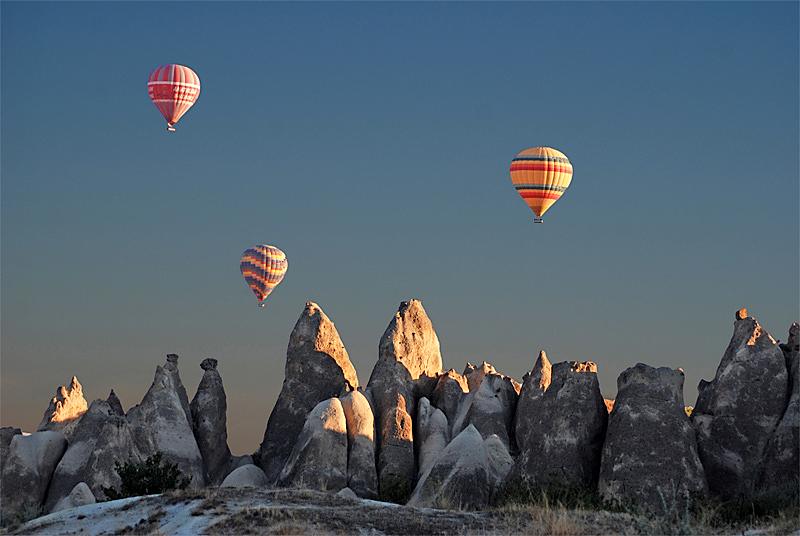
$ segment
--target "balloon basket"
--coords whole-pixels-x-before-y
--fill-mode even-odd
[[[173,126],[168,126],[167,130],[173,132],[176,130]]]
[[[258,307],[262,308],[266,306],[265,305],[264,303],[260,303],[259,302]]]
[[[534,223],[539,223],[539,224],[543,223],[543,218],[534,218]]]

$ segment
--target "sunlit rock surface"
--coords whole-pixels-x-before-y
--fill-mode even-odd
[[[305,423],[308,413],[318,404],[347,390],[357,389],[358,385],[357,375],[333,322],[328,318],[317,304],[308,301],[290,336],[287,352],[284,381],[281,392],[269,418],[262,443],[254,456],[255,461],[265,472],[270,482],[275,482],[287,461]]]
[[[692,491],[707,491],[705,473],[699,459],[693,430],[683,406],[683,390],[684,374],[680,369],[656,368],[640,363],[620,373],[617,383],[618,391],[614,407],[609,417],[607,433],[602,452],[599,480],[599,492],[608,500],[634,501],[639,506],[663,514],[675,505],[682,511]]]
[[[347,485],[357,496],[365,498],[375,498],[378,493],[378,481],[376,465],[375,421],[371,403],[365,393],[360,390],[355,390],[340,398],[345,415],[348,439]]]
[[[309,413],[303,428],[285,465],[277,480],[277,485],[281,487],[303,487],[322,490],[337,491],[347,486],[348,449],[347,428],[345,413],[339,398],[331,398],[320,403]]]
[[[37,432],[46,430],[58,432],[69,438],[82,415],[87,411],[88,407],[82,391],[82,387],[74,375],[69,387],[62,386],[57,389],[56,396],[52,398],[49,406],[45,413],[42,421],[38,427]]]
[[[696,433],[699,454],[707,475],[709,488],[714,494],[726,499],[750,495],[755,489],[756,473],[769,441],[784,414],[789,396],[789,378],[783,353],[772,337],[743,309],[736,313],[733,335],[717,369],[715,377],[711,382],[701,381],[698,387],[699,394],[691,417]]]

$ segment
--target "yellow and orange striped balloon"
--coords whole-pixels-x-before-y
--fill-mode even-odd
[[[513,159],[510,168],[510,176],[517,192],[529,206],[536,216],[534,222],[541,223],[543,214],[558,200],[571,183],[573,169],[567,157],[559,151],[548,147],[535,147],[521,152]]]
[[[283,278],[287,270],[288,264],[285,254],[278,248],[268,245],[260,245],[247,249],[242,256],[240,262],[240,270],[246,281],[258,299],[260,308],[264,306],[263,300],[267,297]]]

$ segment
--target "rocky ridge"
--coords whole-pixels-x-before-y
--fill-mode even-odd
[[[125,412],[115,393],[86,405],[78,379],[58,390],[37,433],[27,435],[9,427],[0,431],[3,516],[38,508],[47,513],[103,499],[102,486],[119,486],[115,460],[139,461],[159,451],[192,479],[191,488],[217,487],[273,489],[295,487],[344,492],[372,500],[391,488],[403,490],[413,506],[483,509],[501,484],[511,476],[532,480],[562,477],[595,487],[608,499],[630,500],[655,512],[665,507],[664,497],[673,502],[688,501],[691,492],[704,491],[725,498],[797,486],[800,443],[799,347],[800,325],[791,325],[788,343],[779,345],[744,309],[736,313],[734,333],[713,381],[701,382],[697,404],[690,418],[683,409],[683,374],[680,369],[656,368],[640,363],[620,373],[617,398],[609,414],[599,390],[595,363],[564,362],[551,364],[543,351],[521,383],[499,373],[489,364],[467,365],[463,374],[443,370],[438,338],[420,301],[403,302],[380,340],[378,359],[366,387],[361,386],[336,329],[318,305],[308,302],[289,339],[284,386],[268,421],[261,446],[252,456],[232,457],[227,443],[225,394],[215,358],[203,361],[204,376],[191,403],[181,382],[174,353],[157,369],[152,386],[139,405]]]

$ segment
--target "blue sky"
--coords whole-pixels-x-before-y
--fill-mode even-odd
[[[2,286],[2,425],[34,430],[56,389],[77,375],[89,402],[115,389],[126,410],[141,401],[166,353],[178,353],[182,378],[191,398],[202,375],[201,360],[216,357],[227,394],[230,445],[237,455],[256,450],[282,382],[287,339],[307,300],[317,302],[335,323],[363,384],[369,379],[381,335],[403,299],[421,299],[440,338],[445,369],[486,361],[519,381],[543,348],[552,361],[595,361],[604,396],[615,396],[617,375],[635,363],[684,368],[686,404],[695,403],[699,379],[711,380],[731,335],[734,312],[744,306],[775,339],[785,340],[790,324],[799,320],[798,7],[797,2],[85,2],[1,2]],[[508,164],[519,151],[542,144],[563,151],[575,166],[572,185],[539,226],[510,183]],[[150,71],[166,63],[186,64],[198,73],[202,86],[198,101],[170,134],[145,89]],[[290,270],[262,309],[239,273],[238,260],[245,248],[264,243],[282,248]]]

